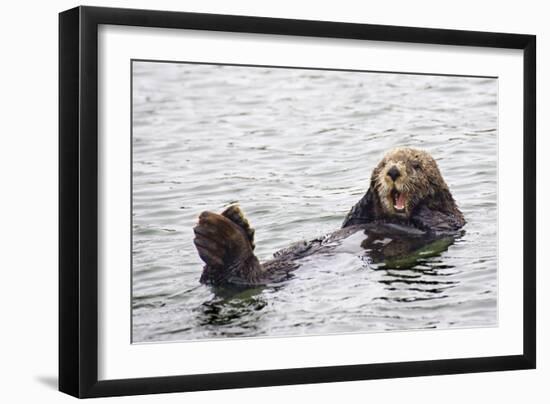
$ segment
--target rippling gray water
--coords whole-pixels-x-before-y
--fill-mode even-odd
[[[203,339],[207,338],[300,335],[436,328],[493,326],[497,325],[497,79],[184,64],[133,62],[133,262],[133,342]],[[201,210],[220,211],[231,203],[239,202],[256,231],[256,254],[261,261],[295,241],[314,238],[339,228],[347,211],[366,192],[371,172],[386,151],[399,145],[423,148],[437,158],[441,171],[467,220],[463,237],[438,253],[419,258],[410,266],[374,265],[349,252],[305,258],[293,278],[279,285],[237,292],[221,291],[199,284],[202,263],[194,247],[192,228]]]

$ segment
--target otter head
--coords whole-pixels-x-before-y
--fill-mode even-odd
[[[426,151],[409,148],[398,148],[388,152],[374,170],[371,177],[370,186],[366,193],[357,204],[353,206],[345,218],[342,227],[358,225],[380,220],[385,220],[405,222],[423,230],[443,233],[456,231],[465,225],[464,216],[457,206],[440,172],[436,162]]]
[[[410,219],[416,207],[421,204],[432,205],[441,205],[441,198],[451,197],[447,186],[442,177],[436,162],[429,154],[421,150],[409,148],[396,148],[387,153],[372,173],[371,186],[378,198],[383,216],[405,219]]]

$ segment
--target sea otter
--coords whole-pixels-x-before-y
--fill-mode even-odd
[[[201,213],[194,229],[194,243],[201,258],[205,263],[200,280],[204,284],[221,285],[228,284],[249,286],[269,284],[287,279],[290,273],[299,266],[297,260],[316,253],[329,252],[341,241],[358,234],[361,248],[375,258],[378,254],[381,259],[400,257],[435,240],[452,237],[466,222],[440,172],[436,162],[426,151],[410,148],[396,148],[387,153],[373,171],[367,192],[347,214],[340,229],[323,237],[305,242],[298,242],[283,250],[276,252],[271,260],[261,263],[254,254],[254,230],[238,206],[232,205],[219,214],[206,211]]]

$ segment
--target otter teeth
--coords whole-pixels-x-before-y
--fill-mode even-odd
[[[405,209],[405,198],[404,194],[397,191],[394,191],[393,197],[394,201],[394,208],[399,211],[401,211]]]

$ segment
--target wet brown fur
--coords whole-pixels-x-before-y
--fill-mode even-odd
[[[461,228],[465,223],[463,215],[457,206],[441,174],[437,164],[431,155],[422,150],[410,148],[396,148],[387,153],[372,172],[369,189],[364,197],[350,210],[344,222],[343,227],[377,220],[404,221],[426,230],[437,230],[439,223],[428,223],[427,211],[433,212],[435,217],[448,216],[449,220],[449,230]],[[404,194],[406,198],[406,202],[404,212],[395,211],[391,193],[394,189]],[[394,181],[388,174],[389,170],[393,168],[398,169],[399,175]]]
[[[444,180],[434,159],[425,151],[409,148],[397,148],[387,153],[373,171],[368,191],[347,215],[341,229],[325,237],[306,242],[295,243],[288,248],[274,254],[274,259],[260,264],[254,253],[254,230],[238,206],[232,205],[220,214],[204,211],[199,217],[198,223],[194,229],[195,235],[194,243],[201,258],[205,264],[200,282],[212,284],[231,284],[254,285],[280,281],[288,277],[289,273],[298,267],[294,260],[326,249],[326,240],[332,241],[345,238],[368,225],[378,222],[394,222],[407,225],[432,234],[453,232],[461,228],[465,222]],[[394,208],[393,189],[405,195],[405,207],[400,212]],[[392,168],[397,169],[400,175],[393,180],[388,173]]]

